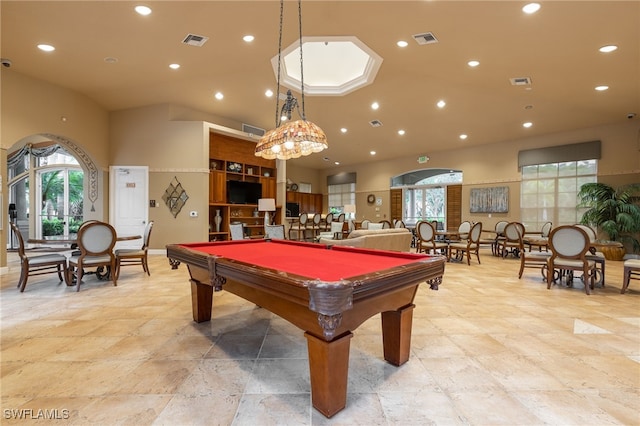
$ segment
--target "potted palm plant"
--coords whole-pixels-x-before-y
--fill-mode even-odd
[[[581,219],[581,223],[590,226],[595,226],[608,235],[609,240],[619,242],[630,249],[635,253],[640,252],[640,243],[637,238],[640,231],[640,184],[634,184],[624,185],[616,189],[603,183],[588,183],[582,185],[578,194],[578,208],[587,208]],[[623,246],[619,261],[624,255],[626,250]]]

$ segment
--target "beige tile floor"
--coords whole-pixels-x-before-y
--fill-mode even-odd
[[[188,275],[184,266],[172,271],[164,255],[152,255],[150,278],[138,267],[124,268],[117,287],[89,276],[79,293],[58,282],[54,275],[31,278],[24,294],[16,290],[18,265],[12,257],[8,274],[1,276],[1,370],[2,424],[246,425],[639,425],[640,417],[640,282],[632,282],[630,292],[620,296],[622,262],[607,262],[607,286],[586,297],[580,280],[571,288],[561,286],[547,290],[536,270],[527,270],[522,280],[517,279],[518,260],[493,258],[488,251],[482,254],[482,264],[447,263],[443,284],[436,293],[423,285],[416,298],[411,359],[398,368],[383,361],[379,317],[372,318],[356,330],[351,349],[347,408],[328,420],[311,407],[306,347],[302,331],[266,311],[225,292],[215,293],[214,321],[198,324],[192,322]],[[38,418],[54,415],[58,420]]]

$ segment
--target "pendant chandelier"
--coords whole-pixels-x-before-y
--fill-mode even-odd
[[[287,93],[287,98],[280,109],[280,86],[284,0],[280,0],[280,15],[277,74],[276,109],[276,128],[266,132],[256,146],[255,155],[267,159],[279,159],[284,160],[297,158],[315,153],[320,152],[328,147],[326,136],[322,129],[312,122],[306,120],[305,108],[303,64],[302,39],[301,0],[298,0],[298,8],[300,64],[301,98],[302,110],[300,111],[297,99],[293,96],[290,89]],[[302,118],[290,122],[294,108]],[[283,117],[287,119],[287,123],[281,124]]]

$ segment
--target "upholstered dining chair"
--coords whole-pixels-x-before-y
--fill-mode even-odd
[[[386,220],[382,220],[379,222],[383,224],[383,229],[388,229],[393,228],[393,227],[392,223],[388,220],[384,219]]]
[[[150,272],[148,264],[148,250],[150,237],[154,222],[150,220],[146,225],[143,237],[143,243],[140,249],[115,249],[116,263],[116,278],[120,277],[119,276],[121,266],[137,265],[141,265],[144,271],[150,276]]]
[[[448,258],[450,262],[453,255],[457,258],[462,258],[466,253],[467,262],[470,266],[470,258],[471,254],[475,254],[480,265],[479,250],[480,246],[479,241],[482,230],[482,222],[476,222],[470,229],[467,235],[467,238],[465,242],[450,243],[448,250]]]
[[[333,213],[328,213],[322,221],[321,224],[321,229],[324,231],[329,231],[331,226],[331,224],[333,221],[333,217],[334,217]]]
[[[427,221],[420,221],[416,226],[417,240],[416,251],[417,253],[424,252],[428,254],[431,253],[435,254],[439,251],[443,254],[447,255],[448,249],[448,244],[442,241],[436,241],[435,237],[436,235],[436,231],[432,223]]]
[[[313,240],[318,235],[321,230],[321,223],[322,219],[320,213],[316,213],[312,215],[311,221],[307,221],[307,229],[310,233],[311,239]]]
[[[368,227],[371,222],[369,219],[364,219],[361,223],[360,228],[363,229],[368,229]]]
[[[307,213],[304,212],[299,215],[298,221],[296,222],[290,227],[288,232],[289,240],[297,240],[301,241],[306,239],[306,234],[308,217]]]
[[[520,239],[519,248],[520,266],[518,278],[522,278],[525,268],[532,268],[537,269],[541,272],[542,279],[546,281],[546,275],[548,272],[548,260],[551,254],[549,251],[525,251],[524,234],[520,232],[522,228],[517,227]]]
[[[549,221],[544,223],[542,227],[541,226],[540,237],[536,236],[535,240],[527,241],[525,244],[529,247],[529,251],[532,251],[532,248],[537,247],[539,252],[543,249],[548,252],[548,239],[550,232],[552,228],[552,222]]]
[[[67,271],[67,259],[64,255],[57,253],[44,254],[29,256],[26,254],[24,240],[17,225],[11,222],[11,228],[18,242],[18,255],[20,259],[21,269],[20,277],[17,286],[20,290],[20,292],[24,292],[29,276],[43,275],[46,274],[57,273],[60,282],[62,282]]]
[[[606,261],[604,253],[596,251],[590,244],[589,250],[585,256],[588,260],[592,260],[596,262],[596,266],[595,283],[600,285],[605,286],[605,277]],[[596,242],[597,236],[596,231],[589,226],[581,224],[575,224],[575,226],[585,231],[589,238],[590,243]]]
[[[95,221],[79,227],[77,242],[80,254],[72,254],[68,261],[68,268],[65,278],[67,285],[72,285],[75,278],[76,290],[79,291],[82,282],[82,278],[85,273],[85,268],[106,268],[106,272],[102,275],[96,272],[97,276],[109,277],[113,282],[114,286],[117,286],[116,261],[115,255],[113,249],[116,242],[116,231],[110,224],[99,221]]]
[[[524,225],[519,222],[510,222],[505,226],[503,238],[499,239],[497,243],[497,249],[496,249],[498,256],[505,258],[509,254],[511,254],[517,258],[524,249],[523,242],[523,237],[525,229]]]
[[[506,226],[509,222],[505,221],[498,221],[494,227],[494,233],[491,237],[481,238],[480,241],[481,246],[490,246],[493,255],[497,256],[498,255],[497,251],[499,242],[504,239],[504,230]]]
[[[344,222],[335,222],[335,221],[331,223],[331,227],[329,231],[324,231],[319,233],[316,239],[318,241],[321,239],[342,239],[344,226]]]
[[[399,219],[394,222],[394,228],[406,228],[406,225],[403,220]]]
[[[457,233],[450,235],[444,238],[449,240],[449,242],[464,242],[468,240],[469,232],[472,226],[471,222],[467,221],[464,221],[458,226]]]
[[[640,280],[640,259],[635,258],[631,259],[625,259],[623,266],[624,266],[623,283],[620,294],[624,294],[629,286],[631,279]]]
[[[285,239],[285,234],[284,225],[265,225],[265,238],[270,239]]]
[[[577,226],[569,225],[565,225],[554,228],[551,232],[549,238],[549,248],[551,251],[551,255],[548,260],[547,281],[547,288],[550,289],[556,276],[559,283],[563,277],[567,277],[568,283],[571,285],[574,271],[581,271],[583,279],[586,294],[590,295],[590,288],[593,289],[595,281],[596,261],[585,258],[590,245],[589,237],[585,231]],[[557,275],[553,273],[556,269],[560,272]]]
[[[242,240],[247,238],[245,238],[244,229],[244,225],[241,223],[235,223],[229,225],[231,240]]]

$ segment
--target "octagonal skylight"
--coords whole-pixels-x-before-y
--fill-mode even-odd
[[[367,85],[373,82],[382,62],[382,58],[357,38],[353,36],[316,36],[312,37],[303,37],[304,86],[305,94],[314,95],[344,95]],[[299,40],[296,41],[282,50],[281,84],[300,93],[301,88]],[[272,58],[272,65],[277,79],[278,55]]]

